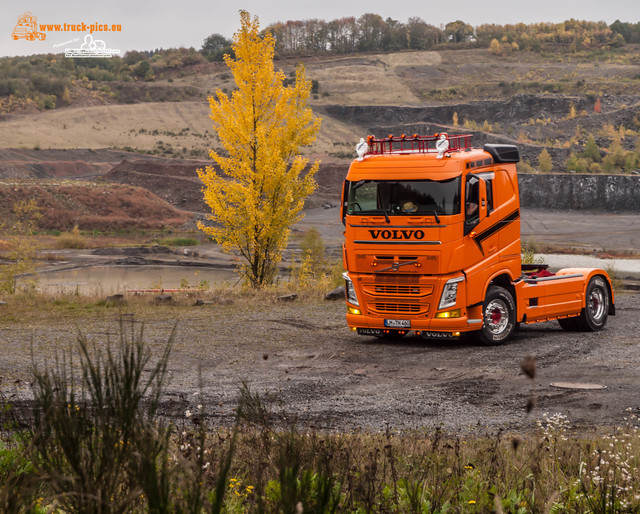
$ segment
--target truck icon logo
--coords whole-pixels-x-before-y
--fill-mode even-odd
[[[12,40],[25,39],[32,41],[37,39],[42,41],[46,39],[46,33],[38,32],[38,28],[36,24],[37,18],[29,12],[26,12],[19,16],[18,21],[12,32]]]
[[[380,238],[385,240],[392,239],[411,239],[413,235],[413,237],[419,240],[424,239],[425,235],[423,230],[379,230],[370,229],[369,232],[373,239],[378,239]]]

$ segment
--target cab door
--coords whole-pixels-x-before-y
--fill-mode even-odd
[[[469,174],[466,179],[465,192],[465,211],[464,236],[469,237],[474,244],[468,245],[472,262],[478,262],[498,252],[499,248],[498,226],[494,222],[498,221],[492,215],[492,206],[487,193],[487,183],[482,176]]]

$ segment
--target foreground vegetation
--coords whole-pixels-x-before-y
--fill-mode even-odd
[[[449,512],[634,512],[640,509],[638,418],[630,411],[626,426],[613,429],[609,435],[587,436],[572,433],[569,420],[561,415],[543,416],[524,433],[497,432],[491,435],[448,434],[438,428],[401,433],[386,425],[377,432],[321,433],[280,406],[276,391],[257,392],[240,383],[234,423],[220,427],[216,405],[207,405],[196,395],[183,412],[164,414],[161,407],[174,333],[154,359],[139,325],[121,320],[115,341],[92,341],[80,334],[76,347],[45,366],[33,364],[33,404],[27,411],[5,404],[0,452],[0,510],[4,512]],[[523,361],[523,372],[535,378],[535,364]]]

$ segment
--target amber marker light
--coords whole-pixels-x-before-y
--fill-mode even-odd
[[[347,312],[350,314],[358,315],[362,314],[360,309],[358,309],[354,307],[349,306],[348,308],[347,306]]]
[[[436,318],[457,318],[461,316],[461,310],[459,309],[455,309],[455,310],[440,312],[436,314]]]

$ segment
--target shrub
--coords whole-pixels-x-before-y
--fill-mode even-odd
[[[324,281],[326,278],[325,270],[326,266],[325,249],[325,244],[317,228],[313,227],[306,231],[305,235],[300,244],[301,256],[301,262],[299,267],[294,271],[293,275],[294,281],[304,287],[308,286],[314,281]]]
[[[143,492],[152,502],[158,498],[158,488],[166,477],[159,472],[167,465],[168,429],[158,422],[157,415],[166,378],[167,364],[174,332],[170,336],[161,357],[151,367],[151,356],[143,341],[143,328],[136,332],[133,322],[129,328],[121,321],[118,341],[115,345],[107,341],[106,350],[100,350],[97,344],[92,344],[82,334],[78,336],[79,371],[75,366],[74,352],[68,351],[52,365],[39,366],[33,363],[34,423],[32,438],[32,460],[39,475],[47,478],[47,485],[67,512],[122,512]]]
[[[551,157],[546,148],[538,155],[539,165],[540,171],[544,173],[549,173],[552,169],[552,161]]]
[[[87,241],[85,237],[81,234],[79,230],[78,225],[75,225],[71,232],[65,232],[60,235],[56,242],[56,248],[61,249],[83,249],[87,247]]]
[[[199,240],[194,238],[180,237],[176,237],[172,238],[168,238],[160,240],[160,244],[167,246],[194,246],[199,245]]]

